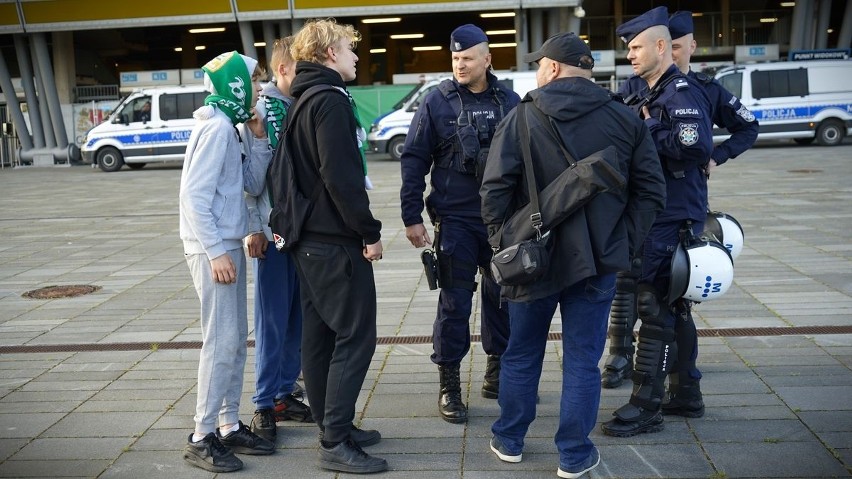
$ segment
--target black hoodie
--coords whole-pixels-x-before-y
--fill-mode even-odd
[[[318,186],[324,189],[315,202],[313,210],[303,226],[302,239],[340,244],[357,245],[373,244],[380,240],[381,222],[373,217],[365,185],[363,165],[355,134],[357,123],[342,78],[339,73],[321,64],[299,61],[296,66],[296,75],[291,86],[291,93],[297,101],[306,90],[312,86],[321,84],[332,85],[340,90],[322,91],[311,97],[300,109],[289,128],[295,175],[300,188],[305,195],[311,197],[314,187]]]
[[[663,208],[665,201],[665,183],[660,163],[648,129],[635,113],[618,101],[614,101],[608,91],[583,78],[561,78],[529,93],[523,101],[531,101],[551,119],[569,152],[578,161],[611,145],[617,149],[619,170],[627,180],[627,189],[600,194],[563,222],[552,229],[549,272],[542,279],[529,285],[503,288],[503,295],[515,301],[531,301],[552,294],[590,277],[630,269],[630,257],[636,254],[656,215]],[[529,202],[520,143],[516,108],[500,124],[491,145],[481,189],[483,220],[490,225],[499,225],[517,209]],[[532,161],[537,186],[540,191],[569,166],[547,126],[532,115],[529,120]]]

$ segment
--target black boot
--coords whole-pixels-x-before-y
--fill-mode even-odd
[[[664,415],[677,415],[692,418],[701,418],[704,414],[704,407],[703,398],[700,389],[699,380],[689,379],[690,380],[679,379],[672,383],[670,375],[670,387],[668,396],[662,405],[662,411]]]
[[[624,352],[617,354],[611,352],[606,360],[604,368],[601,374],[601,384],[604,389],[616,388],[622,385],[624,381],[632,377],[633,369],[633,354]]]
[[[444,420],[451,423],[463,423],[467,421],[467,408],[463,402],[461,394],[459,365],[439,366],[440,382],[439,412]]]
[[[483,386],[481,391],[482,397],[490,399],[498,399],[499,393],[500,355],[488,355],[487,360]]]

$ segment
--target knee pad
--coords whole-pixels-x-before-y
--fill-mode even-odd
[[[643,323],[648,322],[662,326],[662,322],[660,319],[661,308],[657,293],[653,286],[646,284],[641,284],[637,289],[637,312]]]

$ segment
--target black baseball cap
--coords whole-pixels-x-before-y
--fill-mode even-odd
[[[572,32],[568,33],[559,33],[547,39],[539,50],[524,55],[523,61],[529,63],[538,61],[542,58],[546,57],[557,62],[585,69],[592,69],[594,66],[594,60],[589,47],[585,42]]]

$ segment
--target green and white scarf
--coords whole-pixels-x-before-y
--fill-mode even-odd
[[[243,123],[251,118],[252,98],[252,74],[257,64],[255,60],[240,54],[234,51],[221,54],[206,64],[201,68],[205,73],[205,84],[211,93],[204,101],[204,105],[211,105],[217,108],[229,117],[233,124]]]

